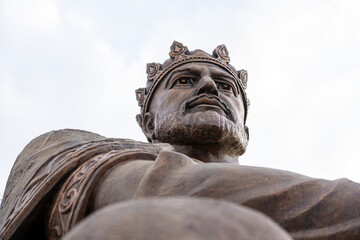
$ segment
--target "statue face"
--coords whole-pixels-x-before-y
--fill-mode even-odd
[[[236,87],[235,80],[230,73],[216,65],[208,63],[187,63],[175,69],[167,75],[159,86],[151,103],[151,110],[156,113],[160,117],[164,117],[177,111],[185,110],[185,113],[213,111],[234,121],[243,123],[244,115],[244,106],[242,94],[236,91]],[[194,98],[198,98],[198,100],[190,101]]]
[[[247,136],[244,136],[244,105],[242,93],[237,91],[235,81],[231,74],[222,68],[214,64],[206,63],[187,63],[176,68],[167,74],[158,86],[151,101],[148,116],[145,122],[149,123],[149,114],[152,118],[152,135],[150,138],[163,142],[167,142],[175,144],[196,144],[219,143],[223,141],[233,141],[224,145],[234,144],[234,141],[240,142],[244,142]],[[228,140],[228,135],[237,135]]]

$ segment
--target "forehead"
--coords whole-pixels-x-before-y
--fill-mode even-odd
[[[186,72],[190,73],[199,74],[205,71],[210,73],[211,74],[220,74],[225,75],[232,76],[228,71],[221,67],[215,64],[202,62],[190,62],[192,63],[187,63],[179,66],[170,71],[169,76],[173,75],[171,74],[173,73],[182,72]]]

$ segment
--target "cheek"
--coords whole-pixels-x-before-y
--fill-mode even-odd
[[[225,101],[228,105],[228,106],[233,112],[236,116],[237,122],[240,123],[244,123],[244,109],[243,105],[242,100],[238,98],[233,97],[229,99],[226,99]]]
[[[176,112],[180,110],[182,104],[186,101],[191,98],[191,91],[184,91],[184,89],[181,91],[173,89],[171,89],[159,95],[159,107],[158,112],[162,112],[164,114],[170,114]]]

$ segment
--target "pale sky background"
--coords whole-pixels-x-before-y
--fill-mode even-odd
[[[162,62],[168,58],[169,47],[174,39],[181,42],[192,50],[199,48],[211,53],[218,44],[226,44],[229,51],[232,65],[239,69],[247,69],[249,73],[248,96],[251,101],[248,123],[250,130],[250,140],[247,152],[240,159],[240,164],[270,167],[292,171],[314,177],[332,179],[345,177],[360,183],[360,126],[360,1],[321,1],[294,1],[290,0],[278,1],[142,1],[13,0],[0,0],[0,199],[3,193],[8,175],[17,156],[29,141],[41,134],[55,129],[74,128],[92,131],[108,137],[128,138],[146,141],[135,120],[135,115],[139,112],[134,92],[136,88],[145,86],[146,77],[145,68],[147,62]]]

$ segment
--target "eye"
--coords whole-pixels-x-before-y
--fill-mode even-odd
[[[233,88],[230,84],[222,82],[218,82],[217,85],[218,90],[222,91],[226,93],[229,93],[234,94],[234,92]]]
[[[173,87],[177,86],[184,87],[193,86],[195,82],[195,78],[187,77],[184,77],[180,78],[174,81],[173,85],[171,86]]]

